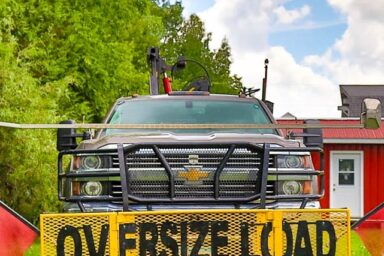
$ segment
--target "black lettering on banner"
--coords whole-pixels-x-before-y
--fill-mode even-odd
[[[177,226],[175,223],[167,221],[168,222],[166,222],[162,224],[160,233],[162,244],[171,249],[172,253],[171,255],[174,256],[179,256],[178,251],[178,246],[177,241],[167,234],[169,230],[171,234],[177,234]],[[163,250],[161,254],[162,255],[167,255],[167,254],[166,250]]]
[[[65,242],[66,238],[70,237],[73,239],[74,243],[74,256],[81,256],[82,254],[82,246],[81,237],[77,228],[74,227],[69,225],[67,225],[60,229],[60,230],[57,237],[57,247],[56,245],[57,256],[64,256],[65,254]]]
[[[294,255],[306,255],[311,256],[313,255],[309,232],[308,229],[308,223],[305,221],[299,221],[298,223],[298,227],[296,237]],[[304,245],[303,247],[301,246]]]
[[[181,256],[187,256],[187,248],[188,246],[187,241],[188,243],[187,238],[188,226],[188,222],[182,222],[180,223],[181,243]]]
[[[317,221],[316,224],[316,235],[317,239],[316,243],[317,251],[317,256],[332,256],[336,255],[336,237],[335,230],[332,223],[329,221]],[[328,248],[328,252],[326,255],[323,251],[324,235],[324,233],[328,233],[329,241]]]
[[[109,231],[109,224],[104,224],[106,225],[102,225],[100,235],[98,250],[96,251],[93,234],[92,233],[92,229],[91,225],[84,225],[83,227],[86,240],[88,249],[90,255],[98,256],[102,256],[105,255],[106,245],[108,237]]]
[[[269,236],[272,231],[272,223],[268,221],[263,227],[261,235],[261,251],[263,256],[271,256],[270,252],[269,251],[269,246],[268,244]],[[286,239],[286,247],[285,251],[284,256],[290,256],[292,255],[293,237],[292,230],[289,223],[284,221],[282,225],[283,232],[285,233]],[[244,255],[249,255],[249,254],[248,250],[247,252],[248,253]],[[243,254],[243,249],[242,252]]]
[[[201,221],[195,222],[191,222],[190,227],[192,232],[198,232],[199,234],[197,239],[194,244],[193,248],[192,248],[190,256],[199,256],[199,251],[202,245],[207,234],[208,234],[209,228],[208,222]]]
[[[241,234],[240,232],[241,240],[241,255],[244,256],[249,256],[249,224],[245,222],[242,222],[240,226],[240,228]]]
[[[218,232],[223,231],[228,232],[228,221],[213,221],[211,225],[211,255],[214,256],[219,256],[218,251],[218,247],[228,246],[228,237],[226,236],[219,236]],[[219,254],[222,255],[224,254]]]
[[[272,224],[271,222],[267,222],[263,227],[261,235],[261,251],[263,256],[271,256],[271,254],[269,252],[268,240],[270,232],[272,231]]]
[[[158,235],[157,228],[155,223],[141,223],[139,224],[140,236],[140,256],[146,256],[148,251],[150,256],[157,256],[156,245],[158,239]],[[149,239],[147,239],[147,234],[148,234],[152,237]]]
[[[286,238],[286,248],[284,256],[291,256],[292,254],[293,239],[292,230],[290,226],[290,224],[285,221],[283,223],[283,230],[285,234]]]
[[[120,224],[119,227],[119,255],[121,256],[125,256],[126,254],[126,250],[129,249],[135,249],[136,247],[136,240],[133,238],[126,239],[126,234],[135,234],[136,232],[136,225],[133,223],[129,223],[127,224]]]

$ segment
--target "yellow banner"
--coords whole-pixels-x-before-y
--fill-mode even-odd
[[[244,256],[269,255],[350,255],[350,225],[349,211],[343,209],[337,210],[324,209],[320,210],[212,210],[133,212],[113,213],[46,214],[41,215],[41,255],[109,255],[113,256],[136,255],[177,255],[181,256],[200,255],[240,255]]]

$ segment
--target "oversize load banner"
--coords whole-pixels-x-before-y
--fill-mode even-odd
[[[204,211],[199,211],[145,212],[61,214],[49,214],[41,215],[41,241],[42,255],[157,255],[178,255],[182,256],[199,255],[289,255],[349,255],[350,248],[349,237],[349,210],[246,210]]]

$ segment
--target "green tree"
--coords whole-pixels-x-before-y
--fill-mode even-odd
[[[55,170],[56,154],[52,154],[55,150],[54,136],[53,131],[43,130],[19,130],[0,128],[0,135],[0,198],[25,217],[36,223],[41,212],[58,210],[58,206],[56,186],[52,185],[57,175]],[[44,88],[40,88],[33,77],[29,73],[27,69],[18,65],[17,60],[14,56],[17,44],[13,41],[10,33],[3,33],[0,45],[0,121],[23,123],[36,123],[57,122],[55,101],[48,96],[50,92]],[[11,24],[5,25],[3,20],[1,25],[2,29]]]
[[[224,38],[220,47],[216,50],[211,50],[210,46],[212,34],[205,31],[204,24],[197,15],[191,15],[188,20],[182,20],[173,18],[168,21],[167,28],[167,33],[164,39],[164,43],[161,49],[162,53],[166,58],[169,63],[175,63],[177,56],[184,56],[189,59],[195,60],[205,67],[209,74],[212,84],[211,92],[215,93],[232,94],[238,93],[242,85],[241,78],[230,73],[230,67],[232,63],[231,58],[231,51],[227,40]],[[188,68],[179,72],[175,76],[174,82],[176,89],[182,89],[186,86],[185,82],[193,80],[205,75],[204,70],[196,64],[187,62]],[[174,8],[174,14],[182,13],[182,7]]]
[[[175,63],[177,56],[182,55],[199,62],[207,68],[213,82],[213,92],[224,93],[237,92],[233,87],[241,85],[241,79],[230,74],[231,57],[229,44],[225,39],[220,48],[214,51],[210,50],[211,34],[205,32],[203,22],[195,15],[184,21],[182,14],[182,5],[178,2],[172,6],[168,0],[121,0],[117,1],[103,0],[86,1],[72,0],[1,0],[0,5],[0,121],[23,123],[55,123],[65,119],[83,120],[87,122],[99,122],[115,99],[122,96],[128,96],[136,93],[147,94],[149,69],[146,61],[147,46],[159,46],[168,63]],[[0,128],[0,198],[36,224],[40,212],[56,212],[59,208],[56,185],[57,181],[55,135],[53,130],[16,130]],[[190,62],[184,73],[184,79],[188,80],[204,74],[199,67]],[[185,84],[176,79],[175,83],[178,89],[182,89]]]
[[[23,123],[56,123],[60,120],[69,118],[91,122],[100,121],[110,104],[118,97],[135,93],[145,94],[148,90],[148,72],[146,60],[146,49],[148,45],[159,45],[164,32],[160,7],[150,0],[92,1],[59,0],[55,1],[19,0],[5,0],[0,3],[0,121]],[[57,188],[56,154],[54,131],[40,130],[16,130],[0,128],[0,198],[29,219],[36,223],[40,212],[58,211]]]
[[[28,1],[21,5],[22,15],[14,16],[17,39],[21,47],[20,54],[21,62],[27,66],[33,77],[37,79],[41,86],[52,86],[60,95],[59,113],[80,120],[84,117],[86,121],[100,121],[107,109],[117,97],[137,93],[143,94],[148,91],[147,78],[146,49],[148,45],[158,45],[163,33],[162,19],[156,15],[160,8],[150,0],[129,0],[111,1],[107,0],[95,1],[76,1],[58,0],[56,1]]]
[[[212,69],[212,79],[215,85],[212,91],[215,93],[234,94],[239,92],[243,86],[240,77],[236,75],[231,75],[230,68],[232,63],[231,58],[231,52],[230,47],[226,38],[224,38],[219,49],[213,53],[213,62],[211,67]]]

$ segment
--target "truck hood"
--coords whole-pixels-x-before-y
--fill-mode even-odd
[[[198,142],[227,143],[233,142],[242,143],[252,143],[259,144],[266,143],[279,145],[285,147],[301,147],[303,146],[301,142],[297,140],[287,140],[280,136],[269,134],[244,134],[222,133],[215,133],[217,134],[198,135],[152,134],[139,135],[131,134],[119,134],[107,136],[97,139],[93,139],[84,141],[79,145],[78,149],[98,149],[109,145],[124,144],[151,143],[188,143],[192,142],[194,143]]]

